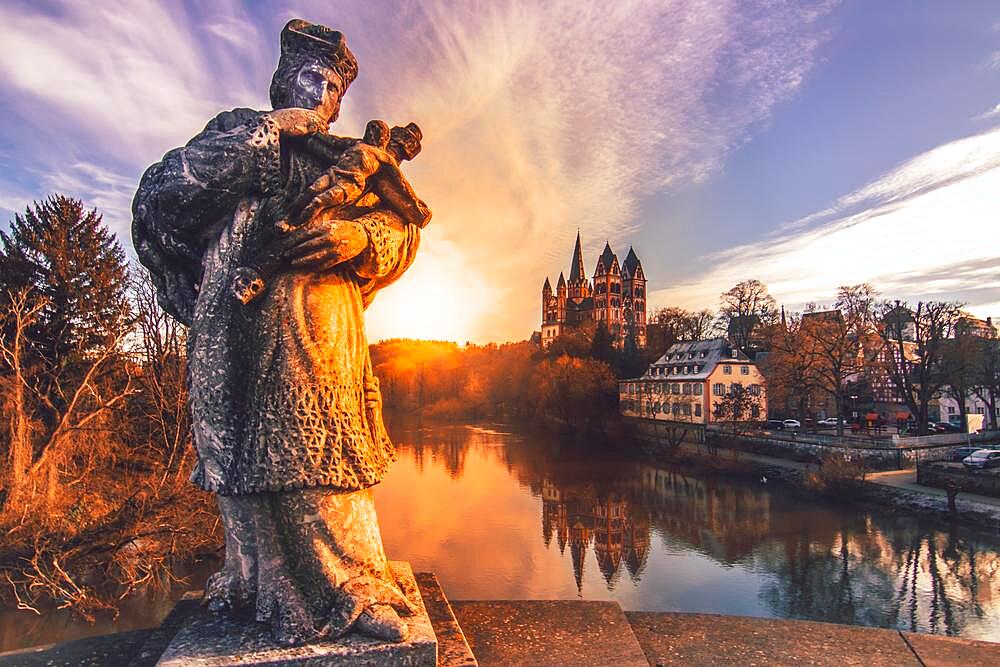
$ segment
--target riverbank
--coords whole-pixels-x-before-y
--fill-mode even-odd
[[[668,463],[707,468],[714,473],[759,480],[762,484],[783,485],[806,496],[818,496],[869,508],[891,508],[934,519],[945,525],[960,524],[995,535],[1000,534],[1000,498],[964,492],[957,494],[955,512],[950,510],[947,494],[943,489],[918,484],[916,469],[864,473],[861,479],[836,478],[824,473],[821,464],[793,460],[716,445],[712,446],[695,442],[683,442],[674,448],[652,439],[633,436],[636,447],[650,463]]]
[[[782,664],[893,666],[910,665],[997,664],[1000,660],[1000,644],[892,630],[805,621],[666,612],[628,612],[612,601],[546,600],[478,600],[449,602],[433,573],[417,574],[419,591],[428,608],[436,607],[431,619],[438,642],[438,667],[464,667],[498,665],[572,666],[603,664],[643,667],[647,665],[727,665]],[[187,599],[159,628],[118,635],[111,635],[0,654],[0,666],[29,667],[54,664],[154,665],[188,615],[198,607],[196,599]]]

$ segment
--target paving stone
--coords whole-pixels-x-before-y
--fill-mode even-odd
[[[644,612],[626,612],[627,617],[651,665],[804,665],[837,666],[854,665],[870,667],[920,665],[915,656],[897,631],[808,621],[793,621],[717,615]]]
[[[137,630],[32,647],[6,652],[0,654],[0,667],[113,667],[131,665],[133,656],[138,649],[149,637],[151,630]]]
[[[1000,644],[996,643],[933,635],[913,633],[903,633],[906,639],[922,661],[926,667],[942,667],[956,665],[968,666],[973,665],[1000,665]]]
[[[622,610],[616,602],[568,601],[452,601],[452,607],[480,665],[528,665],[541,667],[551,665],[566,667],[582,665],[648,666],[647,662]]]

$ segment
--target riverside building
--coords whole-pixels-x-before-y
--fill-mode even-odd
[[[719,404],[734,391],[745,391],[749,394],[748,413],[742,417],[746,420],[760,420],[767,414],[765,381],[756,364],[724,337],[675,343],[638,378],[619,381],[619,405],[622,416],[703,424],[710,424],[720,420],[718,413]]]

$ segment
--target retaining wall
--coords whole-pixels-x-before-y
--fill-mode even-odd
[[[1000,497],[1000,473],[996,470],[966,471],[961,464],[954,464],[942,462],[930,462],[921,464],[917,467],[917,482],[923,485],[941,488],[956,487],[962,491],[995,497]]]

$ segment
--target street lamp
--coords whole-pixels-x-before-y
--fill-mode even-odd
[[[857,419],[856,401],[859,396],[853,393],[850,397],[852,401],[852,419]]]

